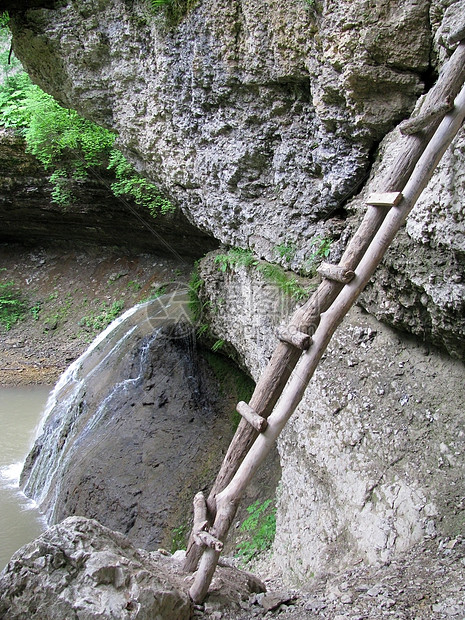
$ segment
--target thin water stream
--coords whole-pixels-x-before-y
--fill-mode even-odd
[[[18,548],[37,537],[44,530],[45,524],[34,502],[28,499],[19,489],[19,478],[25,457],[32,444],[50,389],[51,388],[42,386],[11,388],[0,387],[0,571],[7,564],[11,556]]]

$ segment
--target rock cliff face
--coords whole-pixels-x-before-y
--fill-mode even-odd
[[[70,0],[26,11],[11,2],[14,49],[35,81],[65,104],[118,133],[123,152],[176,202],[194,225],[224,243],[252,249],[259,257],[276,260],[277,245],[296,246],[289,266],[298,271],[312,255],[311,241],[317,234],[335,238],[330,257],[336,259],[360,215],[356,196],[383,155],[396,150],[396,123],[410,114],[450,52],[448,17],[455,9],[453,0],[354,0],[305,2],[301,0],[202,0],[176,28],[167,25],[163,12],[153,16],[146,1]],[[464,508],[457,483],[463,475],[463,366],[429,346],[433,342],[460,359],[464,353],[464,247],[465,219],[462,205],[464,130],[457,138],[361,302],[371,314],[415,334],[420,342],[401,337],[359,311],[352,312],[346,331],[337,337],[298,412],[280,442],[284,470],[278,510],[277,556],[289,579],[307,580],[309,573],[330,570],[358,559],[387,560],[423,536],[456,533]],[[273,347],[273,329],[289,311],[252,269],[220,275],[211,257],[204,261],[205,300],[212,304],[208,319],[217,335],[226,340],[255,378]]]
[[[335,335],[301,403],[278,441],[282,470],[281,490],[278,499],[278,513],[274,560],[280,572],[288,581],[308,585],[311,576],[335,570],[362,560],[385,562],[425,537],[454,536],[459,533],[464,515],[461,479],[465,472],[465,464],[461,456],[465,447],[463,400],[465,396],[463,364],[383,325],[360,309],[353,309]],[[258,378],[276,343],[275,329],[293,311],[288,299],[254,270],[241,267],[220,274],[212,258],[203,261],[201,274],[205,283],[205,299],[210,299],[212,311],[205,317],[216,333],[238,352],[238,359]],[[229,308],[238,308],[233,315]]]
[[[370,164],[370,151],[386,132],[411,111],[429,73],[431,38],[428,19],[429,3],[378,0],[370,9],[363,1],[307,5],[301,0],[289,2],[255,0],[202,2],[176,29],[167,29],[163,16],[151,16],[146,0],[107,2],[63,2],[54,10],[35,10],[13,15],[14,49],[35,81],[67,105],[118,133],[126,153],[177,202],[197,225],[224,242],[255,247],[270,258],[272,246],[283,239],[284,225],[291,221],[289,237],[303,245],[314,233],[317,222],[337,212],[357,189]]]
[[[163,12],[154,15],[147,0],[128,2],[89,1],[44,3],[45,8],[21,10],[18,3],[11,3],[14,49],[35,81],[65,104],[118,133],[124,153],[178,204],[191,222],[224,243],[250,248],[261,257],[276,261],[276,246],[294,243],[293,269],[301,268],[313,251],[309,243],[316,234],[338,237],[342,228],[349,231],[352,209],[344,209],[367,178],[378,143],[394,125],[412,111],[420,94],[430,86],[439,65],[451,50],[445,45],[454,15],[454,2],[399,0],[324,2],[243,0],[200,2],[176,28],[168,25]],[[464,253],[456,241],[464,232],[460,182],[456,181],[462,137],[443,168],[433,193],[426,195],[396,255],[412,257],[409,262],[388,258],[375,286],[365,297],[366,307],[383,319],[432,340],[460,357],[463,353],[463,287]],[[448,212],[447,224],[439,236],[423,218],[433,202],[436,223]],[[167,230],[168,243],[176,243]]]

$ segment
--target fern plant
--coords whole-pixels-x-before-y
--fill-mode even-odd
[[[148,208],[153,217],[157,216],[158,212],[165,214],[172,212],[176,209],[169,200],[161,195],[157,187],[152,183],[138,174],[120,151],[113,149],[110,155],[108,169],[115,171],[116,181],[112,183],[111,188],[115,196],[131,197],[138,204]]]

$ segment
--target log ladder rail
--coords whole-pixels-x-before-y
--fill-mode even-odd
[[[207,500],[200,492],[194,498],[194,526],[189,540],[184,567],[185,572],[196,572],[189,596],[196,603],[202,603],[208,591],[226,537],[245,489],[299,403],[312,376],[333,334],[370,279],[396,234],[402,226],[444,153],[465,120],[465,41],[461,41],[441,73],[436,84],[426,95],[414,126],[407,120],[407,131],[401,132],[399,155],[377,180],[376,186],[382,189],[366,199],[367,209],[363,221],[348,245],[338,265],[321,264],[319,270],[323,279],[318,288],[307,302],[293,314],[288,328],[278,332],[279,342],[256,387],[249,403],[239,403],[237,409],[242,418]]]

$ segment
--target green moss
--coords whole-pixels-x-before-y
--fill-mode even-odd
[[[314,283],[308,286],[302,286],[298,276],[288,274],[280,265],[263,261],[259,261],[250,250],[246,250],[239,248],[231,248],[224,254],[218,254],[214,260],[220,271],[224,273],[229,270],[233,270],[237,267],[255,268],[262,274],[267,281],[276,286],[287,295],[297,300],[306,299],[309,295],[316,287]],[[292,260],[291,256],[295,253],[294,247],[287,245],[277,246],[278,253],[287,260]]]
[[[188,305],[193,320],[196,325],[199,324],[201,319],[203,306],[199,296],[201,290],[204,284],[204,282],[199,273],[198,261],[194,264],[194,268],[190,276],[188,293],[189,299]]]
[[[0,324],[7,330],[11,329],[12,326],[24,317],[28,309],[28,305],[21,291],[16,286],[14,281],[4,283],[0,283]]]

